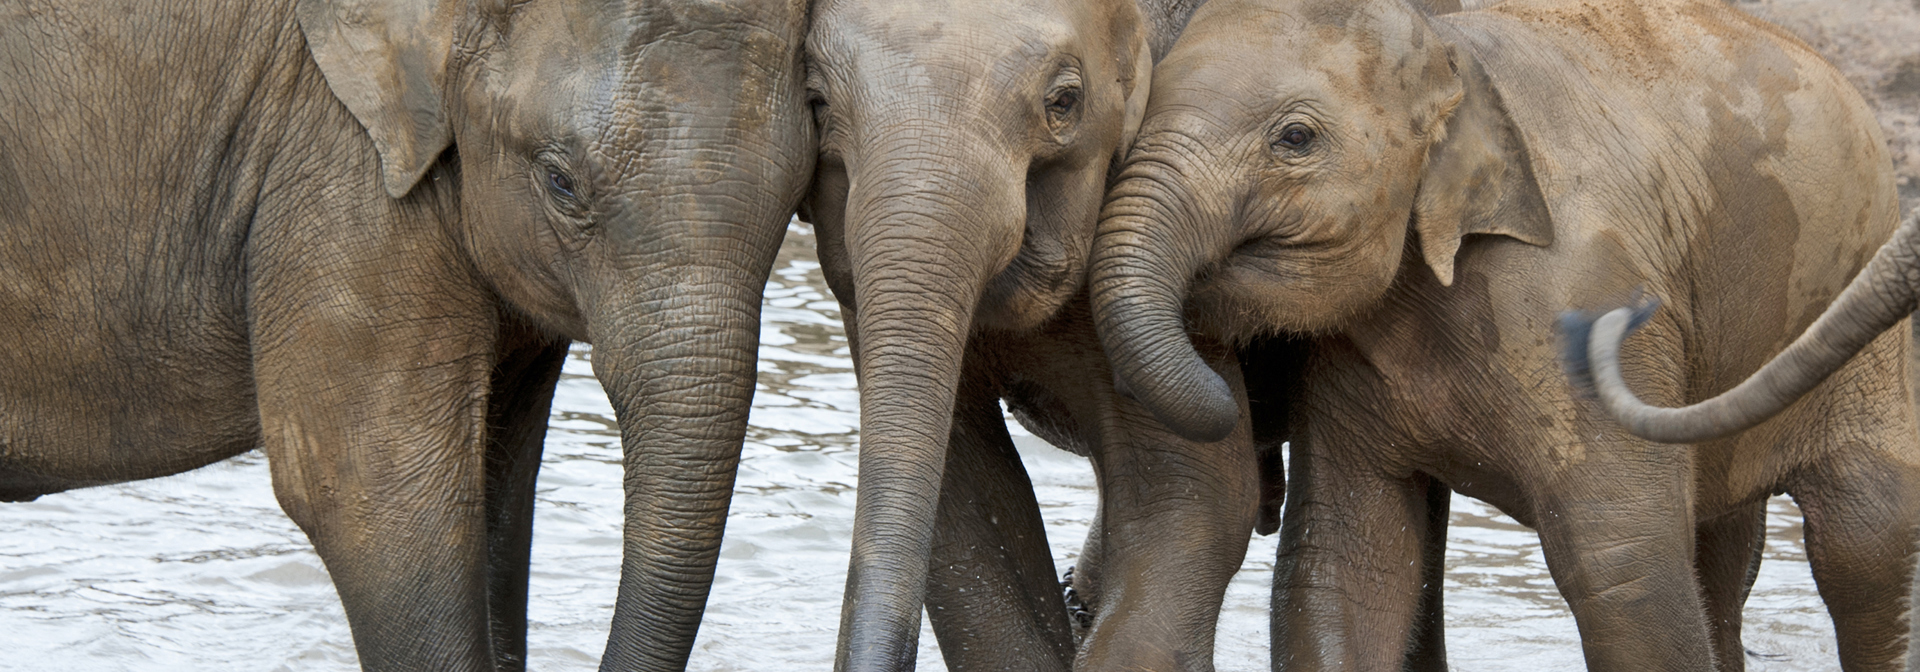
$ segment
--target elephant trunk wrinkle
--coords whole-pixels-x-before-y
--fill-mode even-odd
[[[929,310],[920,305],[925,294],[875,284],[857,290],[864,300],[857,321],[862,334],[860,486],[856,504],[854,542],[841,630],[844,640],[837,669],[893,669],[914,659],[933,537],[933,525],[962,354],[969,326],[971,294],[948,291],[944,307]]]
[[[611,301],[594,313],[597,335],[593,366],[616,411],[624,449],[624,507],[623,556],[619,594],[602,669],[682,670],[688,659],[712,584],[754,387],[760,306],[757,295],[736,288],[763,286],[772,262],[771,245],[755,269],[746,264],[708,268],[717,275],[741,276],[726,282],[703,282],[650,292],[632,301]]]
[[[1173,229],[1196,223],[1179,215],[1178,201],[1150,177],[1138,176],[1121,182],[1104,208],[1092,266],[1092,295],[1097,329],[1125,389],[1131,393],[1161,421],[1189,440],[1212,442],[1226,437],[1238,423],[1238,405],[1228,384],[1203,361],[1187,334],[1183,316],[1183,299],[1202,251]]]
[[[879,161],[885,170],[854,171],[848,196],[847,239],[859,309],[853,319],[859,342],[861,423],[860,482],[836,670],[890,670],[911,667],[916,651],[933,542],[933,530],[964,351],[985,286],[1018,252],[1024,201],[1018,180],[975,179],[958,168],[969,164],[956,159],[937,167],[912,163],[917,170],[902,171],[900,162]],[[938,152],[915,147],[919,156]]]

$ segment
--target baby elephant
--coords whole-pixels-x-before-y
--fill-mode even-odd
[[[1490,502],[1539,532],[1553,576],[1576,616],[1593,670],[1741,670],[1740,610],[1758,565],[1766,498],[1791,492],[1806,513],[1807,550],[1848,670],[1898,669],[1908,664],[1908,614],[1920,499],[1920,449],[1906,376],[1907,338],[1882,334],[1799,405],[1735,437],[1677,450],[1634,437],[1563,381],[1551,327],[1561,308],[1615,305],[1642,285],[1673,308],[1653,316],[1622,365],[1628,382],[1661,404],[1709,398],[1748,376],[1816,318],[1894,229],[1897,209],[1888,159],[1872,113],[1843,78],[1800,42],[1715,0],[1512,0],[1485,10],[1429,18],[1400,0],[1216,0],[1202,7],[1156,72],[1140,135],[1107,201],[1090,268],[1094,310],[1104,345],[1126,387],[1168,425],[1193,438],[1217,437],[1233,428],[1238,407],[1228,388],[1196,355],[1185,330],[1241,341],[1272,331],[1297,335],[1308,352],[1290,389],[1293,457],[1272,612],[1276,667],[1380,670],[1443,665],[1421,594],[1441,555],[1446,487]]]

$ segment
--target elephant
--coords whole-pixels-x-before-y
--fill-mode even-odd
[[[1745,380],[1720,395],[1678,409],[1649,406],[1634,396],[1622,376],[1619,358],[1622,341],[1630,331],[1644,323],[1658,306],[1658,300],[1597,314],[1592,311],[1568,311],[1562,314],[1561,332],[1568,335],[1564,359],[1577,387],[1599,398],[1607,411],[1633,435],[1665,443],[1695,443],[1733,436],[1775,416],[1812,391],[1885,333],[1920,309],[1920,209],[1916,209],[1907,218],[1834,302],[1794,341]]]
[[[950,669],[1211,669],[1214,625],[1227,583],[1242,561],[1256,509],[1257,467],[1246,431],[1207,447],[1181,439],[1120,393],[1100,351],[1084,291],[1084,267],[1111,167],[1143,111],[1154,47],[1165,48],[1197,2],[1190,0],[994,0],[990,2],[823,0],[815,5],[807,41],[809,93],[821,141],[815,180],[800,209],[819,237],[822,270],[843,311],[858,373],[862,413],[859,492],[836,670],[901,670],[913,667],[923,604]],[[1002,402],[1040,437],[1093,459],[1102,492],[1100,514],[1071,582],[1085,609],[1069,620],[1029,480],[1007,435]],[[1223,348],[1214,360],[1231,377],[1235,363]],[[1165,567],[1180,567],[1180,580],[1165,576]]]
[[[1920,532],[1920,464],[1903,333],[1882,335],[1799,405],[1737,437],[1674,450],[1634,437],[1563,381],[1552,324],[1562,308],[1616,305],[1640,285],[1675,308],[1653,316],[1621,366],[1627,380],[1661,404],[1709,397],[1746,377],[1818,315],[1894,228],[1897,207],[1886,152],[1872,113],[1840,75],[1794,38],[1712,0],[1512,0],[1486,9],[1429,17],[1401,0],[1213,0],[1199,9],[1153,74],[1147,113],[1104,206],[1088,272],[1094,320],[1120,382],[1166,425],[1197,441],[1237,432],[1242,404],[1187,336],[1281,349],[1246,371],[1246,386],[1283,397],[1244,404],[1283,408],[1292,452],[1271,611],[1275,669],[1432,669],[1445,661],[1421,656],[1427,585],[1439,580],[1449,490],[1486,501],[1538,532],[1552,576],[1575,616],[1590,669],[1742,670],[1741,607],[1758,567],[1767,497],[1790,492],[1805,513],[1808,555],[1849,671],[1907,666],[1916,531]]]
[[[533,492],[549,407],[569,340],[594,343],[593,367],[618,412],[625,462],[623,562],[605,669],[682,669],[688,657],[712,578],[754,385],[761,293],[789,217],[811,177],[815,140],[804,97],[803,0],[617,2],[400,0],[192,0],[163,8],[130,2],[65,3],[25,0],[0,9],[0,315],[0,495],[19,502],[63,490],[180,473],[263,446],[281,507],[311,539],[340,595],[362,666],[370,670],[523,669]]]

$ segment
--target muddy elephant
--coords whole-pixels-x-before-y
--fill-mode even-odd
[[[1211,669],[1214,624],[1226,585],[1242,560],[1253,519],[1257,475],[1245,433],[1210,447],[1182,440],[1114,390],[1084,299],[1084,269],[1109,171],[1144,107],[1153,49],[1167,45],[1196,2],[997,0],[990,2],[825,0],[816,4],[808,40],[810,91],[822,141],[816,179],[801,213],[818,228],[824,274],[843,308],[859,374],[862,410],[860,485],[837,668],[863,670],[912,669],[923,603],[951,669]],[[1038,435],[1093,458],[1102,487],[1101,513],[1073,581],[1088,610],[1074,623],[1063,606],[1033,492],[1004,427],[1001,400]],[[1232,359],[1223,349],[1215,361],[1231,374]],[[1179,566],[1181,581],[1156,575]]]
[[[1658,300],[1606,312],[1572,311],[1563,314],[1560,330],[1568,336],[1565,357],[1575,384],[1598,397],[1607,410],[1636,436],[1667,443],[1694,443],[1724,438],[1747,430],[1775,416],[1812,391],[1861,352],[1874,344],[1882,333],[1906,321],[1920,306],[1920,209],[1907,218],[1861,272],[1807,330],[1751,376],[1720,395],[1679,408],[1653,407],[1635,397],[1621,374],[1620,349],[1626,335],[1646,321],[1659,304]]]
[[[789,216],[811,175],[814,143],[799,58],[806,8],[800,0],[697,2],[201,0],[161,8],[122,2],[72,4],[26,0],[0,10],[0,315],[0,472],[0,499],[18,501],[81,487],[180,473],[263,445],[283,510],[307,533],[335,582],[365,669],[486,670],[523,668],[533,489],[552,393],[570,339],[594,343],[593,367],[618,412],[626,463],[624,557],[606,669],[683,668],[708,594],[753,390],[761,291]]]
[[[1621,366],[1629,382],[1663,404],[1709,397],[1745,378],[1817,316],[1894,228],[1896,203],[1885,150],[1871,112],[1839,75],[1796,39],[1712,0],[1512,0],[1484,10],[1427,18],[1399,0],[1214,0],[1199,10],[1154,74],[1147,116],[1104,208],[1089,273],[1095,320],[1121,380],[1158,417],[1192,439],[1216,438],[1239,427],[1233,389],[1196,356],[1188,331],[1231,342],[1287,333],[1302,349],[1290,388],[1292,455],[1272,611],[1276,669],[1400,669],[1418,649],[1424,582],[1437,578],[1448,488],[1487,501],[1538,531],[1553,578],[1575,614],[1590,669],[1741,670],[1740,610],[1758,565],[1765,499],[1790,492],[1805,512],[1808,556],[1837,631],[1842,666],[1853,671],[1906,666],[1916,524],[1920,522],[1920,449],[1906,377],[1907,335],[1883,334],[1800,405],[1739,436],[1679,450],[1635,438],[1563,381],[1552,325],[1563,308],[1617,305],[1641,285],[1673,308],[1653,316]]]

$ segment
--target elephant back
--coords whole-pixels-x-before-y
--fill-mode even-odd
[[[1741,376],[1804,328],[1864,264],[1897,224],[1897,198],[1884,141],[1871,110],[1845,78],[1806,45],[1772,25],[1711,0],[1511,0],[1491,8],[1436,18],[1436,23],[1484,68],[1526,144],[1533,172],[1552,217],[1560,257],[1591,265],[1588,273],[1625,288],[1643,284],[1693,321],[1681,328],[1752,336],[1699,354],[1711,362],[1709,378]],[[1718,326],[1757,320],[1779,328],[1722,331]]]

